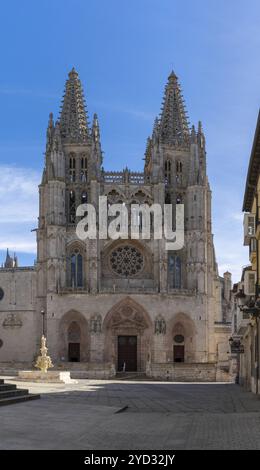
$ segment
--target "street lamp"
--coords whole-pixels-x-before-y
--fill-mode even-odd
[[[40,313],[41,313],[42,317],[42,336],[45,336],[45,326],[44,321],[45,311],[43,308]]]
[[[239,384],[240,366],[240,354],[243,353],[244,353],[244,347],[241,342],[240,338],[236,337],[231,337],[230,336],[229,341],[231,352],[231,354],[236,354],[237,356],[237,364],[235,382],[237,384]]]

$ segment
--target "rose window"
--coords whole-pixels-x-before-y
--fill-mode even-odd
[[[140,251],[135,248],[136,247],[126,245],[113,250],[110,256],[110,262],[112,270],[118,275],[125,277],[134,276],[141,272],[144,265],[144,261],[143,256]]]

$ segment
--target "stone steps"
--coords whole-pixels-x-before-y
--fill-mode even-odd
[[[28,394],[28,390],[20,389],[12,389],[14,390],[10,390],[0,391],[0,400],[4,398],[7,398],[15,396],[22,396]]]
[[[18,403],[41,398],[39,394],[29,394],[29,391],[25,389],[17,389],[17,386],[14,384],[6,384],[3,379],[0,379],[0,406],[1,406]]]
[[[0,399],[0,406],[8,405],[13,404],[19,403],[27,401],[35,400],[40,398],[40,395],[32,394],[29,394],[25,395],[15,397],[12,397]]]
[[[16,385],[14,384],[7,384],[4,383],[0,384],[0,392],[3,391],[8,390],[12,390],[16,389]]]
[[[144,381],[150,380],[149,379],[144,372],[118,372],[116,375],[116,379],[123,380]]]

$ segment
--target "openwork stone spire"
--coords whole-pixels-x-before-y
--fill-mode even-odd
[[[60,126],[62,139],[70,143],[85,143],[90,138],[87,117],[83,92],[80,80],[79,79],[78,74],[74,68],[73,68],[69,74],[69,78],[66,82],[65,91],[63,98],[60,117]]]
[[[165,88],[160,124],[160,133],[161,141],[164,143],[179,145],[188,141],[190,133],[189,132],[188,120],[186,114],[185,107],[177,77],[173,71],[168,78],[168,82]]]

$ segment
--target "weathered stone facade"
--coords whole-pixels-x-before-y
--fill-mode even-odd
[[[19,268],[13,265],[0,270],[0,282],[4,295],[0,303],[0,337],[3,342],[0,352],[0,362],[32,362],[36,354],[42,329],[42,315],[44,319],[49,352],[56,365],[64,368],[73,366],[90,371],[103,371],[105,377],[119,371],[134,370],[161,377],[169,364],[173,367],[175,362],[189,363],[190,367],[185,366],[187,380],[196,378],[196,370],[200,370],[198,379],[216,377],[215,369],[227,366],[227,347],[230,328],[228,309],[229,277],[222,279],[218,276],[211,225],[211,193],[206,172],[205,139],[200,122],[197,130],[189,128],[178,80],[175,74],[171,73],[166,87],[162,113],[155,121],[152,137],[148,139],[143,173],[132,172],[127,168],[120,172],[104,172],[98,120],[94,114],[92,129],[89,128],[81,84],[77,73],[73,68],[67,81],[60,119],[54,124],[52,114],[48,124],[45,163],[42,181],[39,187],[40,203],[39,224],[37,232],[37,265],[33,268]],[[124,203],[127,208],[132,204],[172,203],[175,212],[176,204],[183,203],[185,210],[185,248],[176,252],[166,252],[164,240],[79,240],[75,228],[78,221],[76,210],[80,203],[92,203],[97,209],[100,195],[106,195],[109,203]],[[8,317],[13,326],[8,327],[3,323]],[[11,321],[11,313],[16,319]]]

